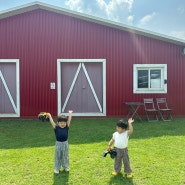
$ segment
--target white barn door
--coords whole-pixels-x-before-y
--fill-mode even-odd
[[[19,79],[19,60],[17,59],[0,59],[0,117],[19,117],[20,115],[20,98]]]
[[[80,116],[106,116],[106,72],[105,74],[106,67],[106,63],[105,59],[58,59],[57,61],[58,91],[58,115],[64,113],[66,114],[70,109],[74,111],[73,115]]]

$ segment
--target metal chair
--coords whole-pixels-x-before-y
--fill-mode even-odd
[[[148,122],[149,121],[158,121],[158,115],[157,117],[158,112],[157,108],[156,110],[155,107],[153,98],[144,98],[144,107],[146,114]]]
[[[156,98],[157,105],[160,116],[160,120],[161,119],[164,121],[171,121],[172,119],[172,114],[171,116],[172,112],[172,109],[169,109],[167,103],[166,98]]]

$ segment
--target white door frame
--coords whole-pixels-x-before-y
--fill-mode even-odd
[[[11,103],[13,108],[15,112],[15,114],[11,113],[7,113],[6,115],[6,113],[0,114],[0,117],[20,117],[20,88],[19,71],[19,59],[0,59],[0,63],[15,63],[16,67],[16,99],[15,103],[12,97],[11,93],[6,83],[6,80],[5,80],[1,71],[1,68],[0,71],[0,79],[2,82],[4,86]]]
[[[67,114],[65,115],[69,114],[62,111],[64,110],[73,88],[78,75],[81,68],[82,68],[85,74],[92,91],[93,94],[97,104],[100,111],[99,113],[73,113],[73,116],[106,116],[106,60],[104,59],[57,59],[57,77],[58,95],[58,115],[60,115],[62,113]],[[102,63],[103,84],[103,105],[101,106],[98,99],[95,91],[94,90],[93,86],[85,68],[84,63],[88,63],[87,62],[91,63],[96,62]],[[68,94],[64,103],[64,105],[61,105],[61,67],[60,67],[63,62],[69,63],[72,62],[80,63],[78,67],[77,71],[70,88]]]

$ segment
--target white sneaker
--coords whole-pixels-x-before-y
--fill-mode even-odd
[[[67,168],[63,169],[67,172],[69,172],[69,168]]]
[[[54,172],[55,174],[59,174],[59,170],[56,170],[55,168]]]

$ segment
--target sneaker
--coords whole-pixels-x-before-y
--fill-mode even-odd
[[[63,169],[67,172],[69,172],[69,168],[67,168]]]
[[[132,178],[133,176],[133,174],[131,173],[127,174],[126,173],[126,178]]]
[[[117,176],[118,174],[118,172],[114,172],[116,171],[112,172],[112,174],[113,176]]]
[[[59,170],[56,170],[55,168],[54,172],[55,174],[59,174]]]

